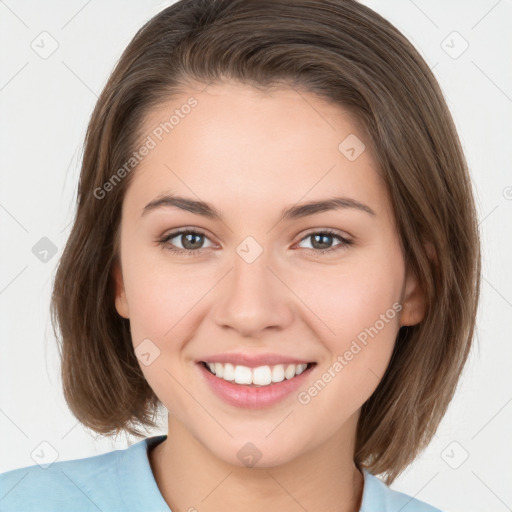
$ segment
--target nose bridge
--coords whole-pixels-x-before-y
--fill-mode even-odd
[[[271,256],[271,251],[266,250],[253,239],[247,238],[237,248],[232,260],[232,269],[226,277],[225,285],[220,290],[221,296],[218,298],[215,317],[216,322],[222,327],[231,327],[247,336],[252,335],[256,336],[258,332],[268,327],[284,327],[291,319],[287,289],[275,275],[276,271],[274,267],[278,266]]]

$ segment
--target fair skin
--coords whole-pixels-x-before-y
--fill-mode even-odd
[[[417,280],[406,270],[389,199],[368,144],[360,156],[351,162],[337,147],[350,133],[365,141],[347,112],[307,92],[284,87],[266,94],[246,85],[224,82],[193,89],[151,112],[145,121],[146,135],[192,95],[199,103],[140,163],[123,200],[121,228],[120,267],[115,266],[117,312],[130,320],[134,348],[148,338],[161,353],[149,366],[140,365],[148,382],[169,413],[169,437],[150,453],[150,461],[159,490],[173,512],[192,510],[210,512],[225,510],[281,512],[358,511],[364,482],[354,463],[355,433],[361,406],[372,395],[390,360],[399,326],[419,323],[425,310]],[[317,363],[300,391],[308,390],[351,345],[361,331],[372,325],[397,302],[403,307],[308,404],[299,403],[296,392],[270,407],[251,411],[222,401],[200,377],[197,360],[209,354],[228,352],[287,354]],[[146,205],[166,192],[212,204],[223,216],[223,222],[169,206],[141,213]],[[355,208],[341,208],[278,221],[282,209],[295,205],[335,197],[351,198],[369,207],[375,214]],[[157,240],[182,227],[201,230],[203,238],[178,235],[165,243],[179,249],[201,250],[197,255],[171,253]],[[264,251],[250,265],[235,249],[250,235]],[[245,467],[236,454],[249,441],[263,454],[254,467]],[[323,240],[313,235],[327,228],[336,231]],[[337,250],[321,255],[320,250],[330,246]],[[346,246],[337,235],[354,241]]]

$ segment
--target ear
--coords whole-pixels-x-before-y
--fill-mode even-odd
[[[403,307],[400,318],[400,326],[411,326],[421,322],[425,315],[426,303],[423,291],[419,283],[417,278],[409,268],[407,272],[402,299],[402,307]]]
[[[425,293],[419,283],[416,275],[408,267],[402,295],[402,304],[403,308],[400,320],[400,325],[404,326],[408,325],[412,326],[422,321],[426,312],[426,300]],[[423,244],[427,257],[434,266],[438,266],[439,262],[434,244],[429,241],[424,240]]]
[[[115,287],[115,306],[118,314],[124,318],[129,318],[129,311],[128,304],[124,287],[124,282],[123,278],[122,273],[118,259],[113,263],[112,274],[114,279]]]

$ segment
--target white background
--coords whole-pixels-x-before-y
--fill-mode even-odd
[[[139,27],[168,3],[153,1],[19,1],[0,1],[0,128],[0,234],[1,238],[0,297],[0,472],[35,464],[30,454],[46,441],[57,451],[59,460],[81,458],[128,446],[139,438],[97,439],[78,424],[65,405],[60,385],[58,354],[49,319],[49,300],[56,265],[66,241],[74,211],[83,138],[93,106],[113,66]],[[475,346],[455,398],[431,445],[391,486],[450,512],[512,511],[512,381],[510,368],[512,360],[512,273],[510,265],[512,258],[512,128],[512,1],[480,0],[471,2],[439,0],[368,0],[363,2],[391,21],[413,42],[437,76],[453,114],[469,162],[477,200],[483,244],[483,281]],[[55,52],[44,60],[30,47],[45,30],[59,44]],[[58,252],[44,264],[31,250],[42,237],[50,238]],[[162,428],[149,436],[167,432],[166,418],[162,414]],[[463,49],[464,39],[470,46],[457,58],[452,58]]]

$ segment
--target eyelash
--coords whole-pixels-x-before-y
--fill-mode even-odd
[[[192,229],[180,229],[169,234],[158,240],[158,243],[170,252],[182,255],[188,253],[189,256],[196,256],[202,254],[205,248],[195,250],[179,249],[170,244],[170,240],[182,234],[194,234],[203,236],[208,238],[203,232]],[[314,235],[329,235],[341,241],[341,243],[333,247],[326,249],[306,249],[307,251],[311,251],[314,253],[323,255],[347,248],[353,244],[352,240],[345,238],[338,234],[334,230],[328,229],[314,231],[309,233],[302,238],[299,243]]]

